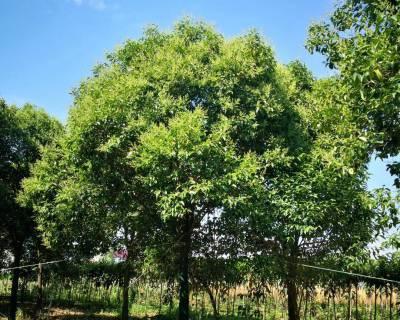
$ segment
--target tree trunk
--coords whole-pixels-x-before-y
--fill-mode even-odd
[[[356,320],[360,319],[359,318],[358,302],[358,282],[356,282],[355,293],[355,302],[356,312],[356,316],[355,314]]]
[[[163,283],[161,279],[160,284],[160,292],[159,307],[159,314],[160,316],[162,312],[163,298]],[[196,299],[196,304],[197,302],[197,297]]]
[[[393,286],[394,285],[390,284],[390,296],[389,309],[390,307],[389,312],[389,319],[392,320],[393,318],[393,310],[392,312],[393,306]]]
[[[302,306],[304,295],[304,290],[302,287],[300,297],[298,305],[298,311],[297,311],[299,315],[300,318],[301,316],[301,312]]]
[[[167,296],[169,308],[169,313],[171,313],[173,308],[174,300],[173,302],[174,288],[174,280],[171,278],[168,279],[167,288]]]
[[[182,242],[180,253],[179,280],[179,311],[178,320],[189,320],[189,264],[191,248],[191,232],[190,217],[186,216],[183,227]]]
[[[9,319],[11,320],[15,320],[16,318],[17,305],[18,291],[18,287],[20,275],[20,269],[18,268],[17,269],[13,269],[12,284],[10,300],[9,315]],[[18,267],[20,266],[21,259],[22,253],[22,244],[18,244],[14,249],[14,260],[13,267]]]
[[[305,290],[306,290],[305,302],[304,313],[304,319],[307,319],[308,303],[309,295],[307,287]]]
[[[374,320],[378,319],[377,318],[377,295],[376,284],[374,287]]]
[[[337,290],[333,289],[332,295],[333,305],[333,312],[334,320],[338,319],[336,317],[336,308],[335,295],[335,291]]]
[[[43,264],[39,263],[37,273],[37,295],[36,299],[35,310],[34,314],[36,319],[39,317],[39,313],[41,312],[43,303],[43,278],[42,273],[43,275],[42,265]]]
[[[213,310],[214,318],[216,318],[216,320],[219,316],[218,308],[217,307],[217,303],[215,298],[213,294],[211,289],[207,286],[206,285],[206,290],[208,294],[209,295]]]
[[[292,258],[291,260],[288,264],[288,274],[286,284],[287,288],[288,304],[288,316],[289,320],[300,320],[299,316],[297,302],[297,295],[296,278],[297,274],[296,265]]]
[[[124,320],[128,320],[129,316],[129,289],[130,277],[129,262],[129,258],[126,259],[125,264],[123,279],[123,286],[122,301],[123,299],[122,306],[121,319]]]
[[[351,303],[352,297],[352,287],[351,282],[349,282],[348,291],[348,304],[347,315],[346,319],[349,320],[351,319],[352,313],[352,307]]]
[[[233,301],[232,308],[232,312],[233,310],[232,316],[235,317],[235,307],[236,297],[237,285],[235,285],[234,292]]]
[[[330,296],[328,292],[327,297],[327,320],[330,320],[331,319],[330,310]]]

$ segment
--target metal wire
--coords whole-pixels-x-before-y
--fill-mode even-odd
[[[325,271],[343,274],[349,275],[355,277],[365,278],[375,280],[383,281],[389,283],[393,283],[400,284],[400,281],[393,280],[384,278],[370,276],[361,274],[343,271],[333,269],[322,267],[315,266],[304,264],[300,264],[298,265],[308,268],[310,268]]]
[[[379,277],[370,276],[362,274],[337,270],[329,268],[298,263],[300,264],[297,265],[307,268],[324,271],[336,273],[343,274],[355,277],[368,279],[382,281],[387,283],[391,283],[400,284],[400,281],[393,280]],[[63,260],[58,260],[43,262],[35,264],[26,265],[15,267],[6,268],[0,269],[0,272],[8,271],[16,269],[21,269],[39,266],[40,265],[44,265],[53,264],[61,262],[68,261],[65,259],[61,259]],[[135,282],[141,278],[144,274],[142,274],[133,281]]]
[[[43,262],[35,264],[26,265],[15,267],[6,268],[0,269],[0,272],[2,272],[16,269],[20,269],[33,267],[37,266],[42,265],[52,264],[62,262],[67,260],[65,259],[61,260],[57,260],[45,262]]]

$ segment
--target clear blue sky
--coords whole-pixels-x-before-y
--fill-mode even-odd
[[[149,24],[157,24],[162,29],[170,28],[174,22],[185,16],[202,19],[215,25],[218,30],[229,37],[243,33],[251,28],[255,28],[262,32],[275,51],[279,61],[286,62],[295,59],[301,59],[319,78],[329,73],[319,56],[311,56],[304,48],[308,24],[326,18],[333,8],[333,0],[190,0],[149,0],[145,1],[133,0],[0,0],[0,37],[1,41],[0,58],[0,96],[10,103],[21,104],[28,102],[41,106],[64,123],[72,100],[69,93],[81,80],[90,75],[92,67],[98,62],[102,61],[106,52],[112,50],[127,39],[139,37],[144,27]],[[372,178],[369,186],[391,185],[391,179],[385,171],[384,163],[374,161],[371,165]]]

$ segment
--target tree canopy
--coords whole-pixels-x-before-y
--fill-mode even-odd
[[[12,253],[14,259],[13,264],[17,268],[25,255],[29,255],[28,246],[33,243],[34,247],[39,247],[41,242],[36,230],[36,214],[32,209],[21,206],[17,201],[23,179],[29,177],[31,166],[40,158],[42,149],[46,146],[51,144],[62,131],[61,123],[47,115],[44,111],[27,104],[20,108],[7,105],[4,100],[0,100],[0,213],[1,217],[0,222],[0,257],[6,250]],[[10,304],[10,319],[15,319],[19,272],[18,268],[13,275],[12,290]]]
[[[312,52],[317,52],[325,56],[327,65],[331,68],[338,70],[341,83],[344,87],[343,98],[348,99],[352,110],[351,117],[358,126],[360,133],[360,139],[367,140],[372,150],[377,152],[378,157],[398,156],[400,143],[400,118],[399,99],[400,93],[399,80],[399,49],[398,45],[400,34],[400,5],[398,1],[386,0],[348,0],[340,2],[328,21],[312,25],[309,29],[308,49]],[[388,166],[391,174],[398,175],[400,169],[398,160]],[[396,187],[400,186],[399,178],[395,178]]]
[[[180,287],[179,320],[189,319],[190,277],[206,288],[212,280],[203,278],[202,269],[211,262],[240,269],[239,261],[245,260],[253,270],[266,271],[261,265],[269,258],[269,275],[281,279],[287,290],[289,318],[295,320],[299,318],[297,300],[298,286],[301,282],[300,263],[337,261],[364,251],[369,243],[397,222],[397,210],[387,190],[367,191],[367,164],[374,149],[383,157],[397,152],[396,96],[390,86],[390,73],[376,68],[368,76],[389,79],[382,88],[375,78],[364,83],[345,54],[364,55],[352,40],[341,38],[342,24],[358,7],[358,1],[347,1],[335,14],[331,25],[313,26],[308,47],[327,55],[328,63],[340,70],[340,76],[317,80],[301,62],[297,61],[284,65],[278,63],[271,48],[258,32],[253,31],[228,40],[206,23],[185,19],[177,23],[171,31],[163,32],[154,27],[148,28],[141,39],[127,41],[108,56],[105,62],[96,66],[92,75],[73,90],[74,100],[64,132],[54,143],[45,148],[41,159],[33,168],[31,177],[23,181],[24,190],[18,200],[37,213],[36,221],[47,245],[61,248],[66,256],[88,257],[114,249],[126,249],[128,257],[125,262],[122,319],[128,319],[128,288],[130,279],[151,261],[167,257]],[[370,41],[362,36],[378,37],[372,29],[356,37],[358,41]],[[383,124],[378,121],[381,108],[385,109]],[[376,6],[377,10],[392,10],[391,6]],[[362,15],[358,23],[370,28]],[[354,87],[355,78],[358,84],[372,87]],[[389,103],[381,105],[382,95]],[[326,37],[336,40],[325,43]],[[359,28],[350,23],[347,28]]]

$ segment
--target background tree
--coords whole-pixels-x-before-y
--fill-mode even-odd
[[[17,196],[21,189],[21,181],[30,175],[30,166],[40,158],[42,148],[52,143],[55,138],[62,130],[61,123],[47,115],[44,111],[27,104],[20,108],[6,105],[5,100],[0,100],[0,210],[1,216],[0,227],[3,249],[7,249],[13,254],[13,266],[18,267],[27,251],[27,240],[35,241],[37,249],[41,242],[36,229],[35,214],[31,209],[22,207],[17,202]],[[20,270],[15,268],[13,272],[10,306],[10,319],[15,319],[16,313],[18,286]]]
[[[61,137],[55,145],[46,149],[43,158],[33,167],[33,176],[24,180],[24,190],[18,199],[27,207],[32,207],[38,213],[37,221],[47,246],[62,253],[65,258],[77,260],[91,258],[95,255],[107,253],[111,250],[126,250],[127,258],[124,263],[122,316],[125,320],[128,316],[129,301],[128,288],[131,278],[138,272],[143,256],[142,248],[143,241],[149,241],[155,225],[151,219],[155,216],[148,212],[152,200],[140,207],[144,203],[137,199],[143,195],[137,187],[133,193],[133,183],[120,180],[117,186],[118,169],[125,169],[115,164],[115,175],[111,172],[102,172],[111,179],[115,178],[114,183],[109,180],[104,182],[92,176],[93,172],[89,169],[76,162],[75,154],[68,145],[72,140],[68,132],[65,136]],[[120,190],[124,186],[124,193]]]
[[[303,133],[303,141],[297,149],[290,151],[286,148],[279,147],[265,151],[262,156],[265,182],[265,196],[264,209],[249,219],[251,226],[249,240],[256,252],[271,256],[278,263],[285,263],[286,269],[277,270],[287,289],[289,319],[299,319],[298,294],[298,286],[302,281],[298,263],[319,264],[335,253],[344,256],[354,254],[354,249],[365,248],[377,234],[393,225],[396,219],[397,211],[388,191],[382,191],[376,196],[366,190],[367,172],[367,165],[369,158],[369,146],[360,135],[357,123],[353,121],[351,104],[341,98],[345,89],[336,78],[315,81],[302,64],[295,62],[281,69],[282,81],[288,89],[288,96],[299,116],[299,125]]]
[[[348,100],[352,110],[351,116],[354,122],[358,124],[360,139],[365,139],[369,144],[372,151],[376,151],[377,156],[384,158],[398,155],[400,150],[400,90],[399,86],[400,76],[400,50],[398,46],[400,35],[400,3],[396,0],[347,0],[340,2],[328,21],[312,25],[309,30],[309,37],[307,46],[310,51],[320,53],[326,57],[326,62],[329,67],[339,71],[338,76],[343,86],[343,98]],[[397,176],[400,172],[400,166],[397,160],[387,166],[391,173]],[[399,178],[395,178],[396,187],[400,186]]]

